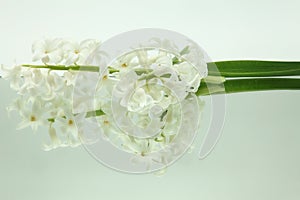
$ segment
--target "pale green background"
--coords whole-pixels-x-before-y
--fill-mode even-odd
[[[222,137],[212,154],[204,160],[198,160],[197,155],[202,137],[199,137],[193,153],[187,155],[168,169],[164,176],[158,177],[151,175],[131,175],[115,172],[96,162],[83,148],[69,149],[60,149],[50,152],[42,152],[41,147],[43,135],[47,134],[47,130],[41,130],[35,136],[30,129],[15,131],[17,122],[14,117],[8,118],[4,107],[15,97],[7,83],[0,79],[1,98],[0,103],[0,199],[15,200],[37,200],[118,199],[178,199],[233,200],[300,200],[300,131],[299,113],[300,91],[266,92],[230,95],[227,98],[227,115]],[[243,58],[285,60],[300,60],[300,2],[296,0],[275,1],[261,0],[246,1],[238,0],[219,1],[215,0],[169,1],[150,0],[146,1],[118,1],[114,0],[100,1],[92,0],[78,1],[73,0],[65,1],[58,0],[46,1],[30,0],[26,1],[8,0],[0,0],[0,62],[10,66],[16,58],[17,63],[30,61],[30,48],[31,42],[44,36],[70,37],[76,39],[96,38],[104,40],[118,33],[134,29],[148,27],[165,28],[180,32],[195,40],[204,47],[213,60],[239,59]]]

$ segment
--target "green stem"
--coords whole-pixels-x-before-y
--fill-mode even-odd
[[[35,65],[25,64],[21,66],[23,67],[39,69],[46,69],[55,70],[66,71],[70,70],[79,71],[98,72],[99,74],[99,67],[97,66],[86,66],[78,65],[74,66],[56,65]],[[108,66],[109,72],[110,73],[119,72],[119,70],[109,67]]]
[[[208,63],[208,67],[209,75],[213,76],[236,77],[259,77],[280,76],[300,76],[300,62],[294,62],[272,61],[266,61],[244,60],[237,60],[235,61],[223,61]],[[217,66],[217,68],[213,66]]]
[[[234,79],[226,80],[223,84],[214,84],[206,83],[205,81],[201,82],[201,84],[196,94],[199,96],[214,94],[227,93],[233,93],[248,92],[257,91],[280,90],[300,90],[300,79],[292,78],[252,78],[248,79]]]
[[[208,63],[209,75],[212,76],[237,77],[258,77],[281,76],[300,76],[300,62],[271,61],[242,60],[237,60],[235,61],[224,61],[212,62]],[[26,64],[22,67],[39,68],[43,68],[55,70],[75,70],[95,72],[99,72],[99,66],[75,66],[53,65],[32,65]],[[109,67],[110,73],[117,72],[118,70]]]
[[[91,111],[87,112],[86,117],[87,118],[96,116],[100,116],[105,114],[100,108],[99,110]]]
[[[99,72],[99,67],[95,66],[73,66],[57,65],[35,65],[25,64],[21,66],[23,67],[34,68],[42,69],[40,68],[42,68],[54,70],[65,70],[65,71],[69,70],[82,71]]]
[[[278,90],[300,90],[300,79],[294,78],[266,78],[273,76],[300,76],[300,62],[292,62],[270,61],[240,60],[242,61],[221,61],[208,63],[208,78],[204,79],[201,84],[196,93],[196,95],[200,96],[224,93],[233,93],[257,91]],[[99,66],[69,66],[67,67],[63,65],[22,65],[23,67],[38,68],[44,68],[54,70],[75,70],[95,72],[99,72]],[[87,113],[86,117],[99,116],[105,114],[102,110],[95,110]],[[118,70],[108,67],[110,73],[118,72]],[[142,70],[137,72],[142,74],[146,72]],[[242,77],[257,77],[255,78],[249,78],[245,79]],[[54,122],[55,119],[49,119],[50,122]],[[227,79],[229,78],[237,78],[235,79]],[[261,77],[263,78],[256,78]]]
[[[85,117],[87,118],[99,116],[106,114],[100,109],[93,111],[89,111],[87,112]],[[49,118],[48,121],[53,123],[55,122],[55,118]],[[62,116],[62,118],[65,118],[65,116]],[[76,113],[75,115],[77,115]]]

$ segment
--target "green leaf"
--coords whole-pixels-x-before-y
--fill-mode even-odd
[[[300,76],[300,62],[294,62],[272,61],[266,61],[244,60],[236,61],[224,61],[208,63],[208,75],[214,76],[235,77],[260,77],[281,76]]]

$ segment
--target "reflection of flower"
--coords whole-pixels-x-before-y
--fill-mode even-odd
[[[205,77],[202,77],[198,74],[196,69],[188,63],[184,62],[174,66],[175,71],[179,74],[179,79],[180,77],[181,81],[184,81],[186,86],[187,86],[186,90],[189,92],[195,92],[197,91],[200,84],[200,80]]]
[[[118,70],[105,77],[105,80],[113,80],[106,95],[111,96],[108,98],[98,98],[97,100],[100,105],[104,105],[103,109],[110,115],[110,119],[102,120],[100,124],[102,128],[113,127],[118,127],[116,131],[109,132],[109,135],[105,134],[110,141],[120,148],[134,154],[132,161],[138,163],[144,163],[149,167],[155,163],[165,164],[175,156],[177,156],[184,151],[187,145],[184,142],[191,140],[191,136],[182,142],[177,140],[178,145],[173,144],[176,137],[180,129],[182,113],[180,105],[185,101],[189,94],[195,92],[198,88],[200,81],[203,76],[199,75],[194,67],[185,61],[179,63],[173,64],[172,54],[164,52],[157,52],[142,50],[136,50],[126,54],[115,60],[110,66]],[[198,113],[194,111],[187,114],[189,119],[198,119]],[[105,90],[102,81],[97,92],[97,96],[101,96]],[[107,105],[109,110],[111,105],[114,109],[113,112],[107,111]],[[168,150],[168,146],[175,147],[175,151]],[[185,131],[193,130],[187,128],[186,127]],[[115,117],[111,121],[111,115]]]
[[[162,163],[163,158],[161,155],[157,154],[152,154],[154,149],[153,145],[154,145],[152,140],[146,139],[142,140],[135,140],[133,143],[132,141],[127,143],[127,144],[128,145],[123,147],[126,148],[130,149],[130,151],[135,153],[135,154],[131,159],[132,162],[137,164],[141,164],[139,163],[146,165],[146,169],[149,170],[153,164],[154,163]],[[167,164],[165,163],[163,163],[163,164]]]
[[[167,50],[172,50],[173,52],[171,53],[175,53],[179,52],[179,50],[177,46],[171,40],[165,39],[156,38],[152,38],[151,40],[150,38],[150,41],[152,44],[158,48],[160,48],[165,50],[169,49]]]
[[[131,112],[141,112],[150,105],[154,104],[153,103],[153,98],[149,95],[147,94],[143,88],[137,88],[139,89],[135,90],[131,97],[131,101],[128,104],[128,110]]]

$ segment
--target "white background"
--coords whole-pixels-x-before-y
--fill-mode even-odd
[[[96,162],[83,148],[69,149],[60,149],[50,152],[41,151],[42,135],[47,134],[47,130],[41,130],[35,135],[28,129],[16,132],[15,127],[18,122],[13,118],[8,118],[5,112],[6,105],[12,100],[14,93],[5,81],[0,80],[0,125],[1,129],[0,140],[0,199],[48,200],[59,199],[67,200],[88,199],[179,199],[234,200],[270,200],[298,200],[300,196],[300,134],[299,113],[300,91],[265,92],[228,95],[227,100],[227,116],[222,138],[212,154],[204,160],[198,160],[197,156],[200,140],[195,145],[195,150],[170,167],[164,176],[145,175],[139,176],[124,174],[113,171]],[[251,1],[235,0],[222,1],[210,0],[160,1],[156,0],[142,1],[119,1],[113,0],[105,1],[87,0],[83,1],[65,0],[40,1],[36,0],[19,1],[14,0],[0,0],[0,63],[7,65],[28,62],[31,58],[30,48],[33,41],[45,37],[67,37],[79,40],[90,38],[105,40],[114,35],[137,28],[161,28],[170,29],[186,35],[200,44],[208,53],[213,60],[244,59],[289,60],[300,60],[300,2],[296,0],[277,1],[265,0],[255,0]]]

